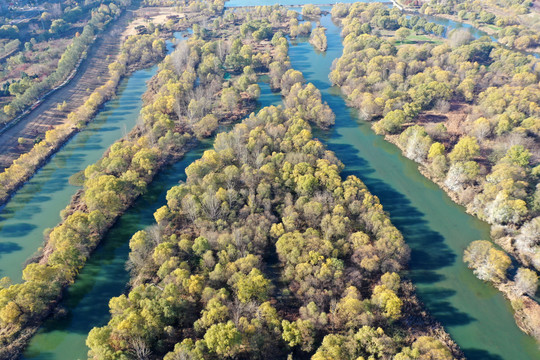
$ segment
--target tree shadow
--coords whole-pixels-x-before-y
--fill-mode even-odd
[[[11,238],[16,238],[23,237],[29,234],[33,230],[37,228],[37,226],[33,224],[21,222],[17,222],[19,223],[4,225],[0,230],[2,237]],[[3,243],[0,243],[0,253],[2,253],[2,247]]]
[[[4,243],[0,243],[0,258],[2,254],[8,254],[17,251],[21,250],[22,248],[19,244],[12,242],[2,242]]]

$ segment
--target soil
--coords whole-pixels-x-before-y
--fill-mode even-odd
[[[109,78],[108,65],[115,60],[119,52],[122,39],[119,35],[123,32],[133,15],[133,11],[127,10],[104,32],[98,35],[95,43],[91,45],[86,58],[81,64],[74,77],[69,83],[46,98],[40,105],[12,127],[0,134],[0,172],[11,165],[14,160],[31,149],[36,138],[45,138],[45,132],[67,121],[67,115],[82,105],[94,90],[105,83]],[[60,110],[56,107],[65,101],[67,105],[64,109]],[[25,144],[19,144],[18,138],[26,139]]]
[[[137,34],[136,27],[141,25],[145,25],[151,22],[157,25],[162,25],[166,23],[168,19],[166,18],[169,16],[178,16],[178,18],[185,18],[186,15],[182,12],[177,12],[171,8],[165,7],[154,7],[148,8],[144,8],[138,9],[135,13],[136,20],[132,21],[123,33],[125,37]]]

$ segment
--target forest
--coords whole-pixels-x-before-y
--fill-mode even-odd
[[[236,125],[232,131],[217,135],[213,148],[186,170],[188,177],[186,183],[171,189],[167,195],[167,205],[155,213],[157,224],[152,230],[137,232],[130,241],[130,265],[133,287],[129,294],[110,300],[112,318],[107,326],[92,330],[87,341],[93,359],[119,359],[135,351],[141,358],[151,354],[169,359],[258,358],[282,358],[288,355],[320,359],[394,356],[398,359],[428,358],[451,359],[451,353],[440,341],[428,336],[422,336],[412,343],[402,336],[403,289],[398,272],[408,260],[408,251],[399,232],[391,225],[377,200],[356,177],[340,178],[340,161],[311,135],[311,128],[302,108],[287,106],[265,108]]]
[[[472,40],[463,38],[458,31],[450,35],[448,44],[400,45],[374,35],[359,26],[358,15],[370,20],[369,25],[377,29],[382,6],[359,4],[333,8],[333,15],[342,21],[345,50],[331,74],[331,80],[347,94],[350,104],[360,110],[364,118],[373,122],[373,129],[401,148],[406,156],[421,164],[423,173],[449,192],[456,201],[466,206],[468,211],[492,224],[492,239],[521,263],[514,278],[506,274],[512,261],[504,252],[496,249],[488,242],[472,243],[464,258],[481,279],[506,286],[504,291],[514,300],[514,309],[521,309],[523,301],[528,301],[524,294],[533,296],[537,290],[540,249],[540,187],[538,183],[540,150],[538,141],[540,109],[538,59],[493,44],[489,39]],[[387,16],[403,20],[403,28],[410,28],[415,18],[406,20],[386,9]],[[530,320],[529,331],[540,337],[535,325],[538,314]]]
[[[458,258],[481,280],[492,284],[508,298],[519,328],[540,342],[540,307],[536,297],[540,264],[540,60],[532,55],[540,41],[531,25],[500,16],[496,10],[508,6],[517,17],[533,12],[529,1],[494,0],[487,6],[475,1],[426,2],[412,15],[379,3],[334,4],[330,12],[310,4],[298,11],[279,5],[229,8],[221,1],[144,0],[140,6],[152,9],[168,6],[186,15],[155,24],[147,18],[122,43],[117,59],[108,67],[109,80],[90,94],[84,104],[67,116],[67,122],[52,129],[0,175],[0,204],[7,201],[72,135],[83,130],[108,101],[119,95],[118,85],[134,71],[156,65],[154,75],[146,85],[136,126],[113,143],[100,158],[71,177],[78,187],[55,227],[45,229],[43,246],[24,266],[22,281],[0,278],[0,359],[16,359],[48,319],[66,317],[62,301],[110,230],[147,190],[160,173],[208,140],[213,146],[185,169],[186,179],[167,189],[166,204],[153,213],[153,224],[123,239],[130,252],[125,267],[130,279],[121,295],[109,299],[109,316],[87,334],[88,359],[112,360],[263,359],[438,360],[465,359],[464,353],[416,295],[415,279],[410,277],[411,250],[387,209],[358,176],[351,174],[327,141],[338,118],[320,85],[291,64],[290,45],[306,42],[321,56],[333,46],[323,15],[340,27],[343,51],[330,68],[329,81],[359,118],[418,165],[418,170],[469,212],[490,225],[490,237],[473,240]],[[102,30],[132,5],[128,2],[97,2],[66,7],[56,14],[43,16],[40,41],[17,42],[17,30],[10,25],[0,27],[1,47],[14,53],[0,64],[15,64],[13,57],[33,57],[34,48],[77,32],[56,63],[39,76],[22,76],[3,88],[9,99],[3,120],[10,120],[69,75]],[[449,30],[422,15],[442,15],[497,29],[496,41],[484,36],[474,40],[466,30]],[[281,98],[281,105],[258,108],[262,82]]]

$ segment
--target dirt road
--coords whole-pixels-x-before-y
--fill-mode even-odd
[[[76,74],[67,85],[51,94],[47,99],[15,125],[0,135],[0,172],[10,165],[21,154],[29,151],[33,144],[35,139],[45,137],[45,132],[53,127],[66,121],[67,115],[84,103],[91,93],[98,87],[104,84],[109,79],[108,65],[114,61],[119,52],[123,33],[129,21],[133,15],[133,11],[127,10],[105,32],[99,34],[94,44],[92,44],[88,52],[88,56],[82,62]],[[67,106],[61,110],[57,109],[58,104],[62,104],[65,100]],[[17,142],[20,137],[25,138],[26,142],[23,146]]]

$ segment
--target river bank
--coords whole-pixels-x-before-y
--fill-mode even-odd
[[[93,92],[81,106],[66,116],[63,123],[47,131],[44,139],[34,145],[29,152],[23,154],[0,174],[0,182],[3,186],[0,190],[0,207],[7,202],[16,191],[34,175],[36,171],[48,161],[54,153],[67,143],[74,135],[84,129],[95,116],[106,102],[116,95],[118,86],[122,79],[128,77],[135,71],[150,66],[164,57],[164,53],[153,53],[152,49],[147,50],[153,55],[151,61],[147,60],[134,62],[130,61],[125,50],[121,51],[116,58],[108,67],[109,76],[107,81]]]
[[[347,107],[343,95],[338,89],[331,87],[325,67],[330,68],[333,60],[342,55],[341,30],[335,26],[329,18],[321,19],[321,25],[327,28],[328,51],[317,56],[308,44],[299,44],[290,48],[292,66],[301,70],[306,74],[306,80],[315,84],[336,114],[335,130],[327,134],[317,134],[345,164],[345,173],[359,176],[373,194],[377,195],[392,221],[403,234],[407,243],[412,248],[412,258],[408,275],[416,286],[418,295],[428,311],[440,322],[462,349],[466,357],[472,359],[529,359],[540,355],[533,339],[522,333],[515,323],[508,302],[490,285],[478,280],[462,261],[463,251],[472,241],[489,237],[489,225],[467,214],[464,208],[454,203],[443,190],[420,174],[416,163],[402,156],[401,150],[374,133],[370,123],[358,119],[358,113]],[[500,314],[496,318],[492,317],[494,313]]]

